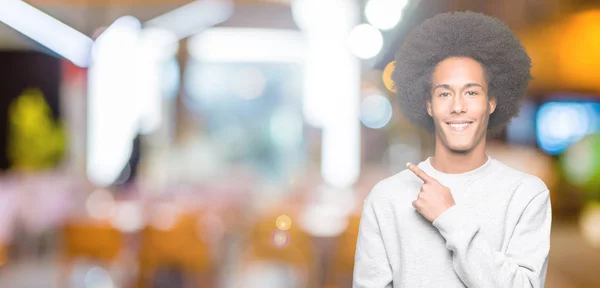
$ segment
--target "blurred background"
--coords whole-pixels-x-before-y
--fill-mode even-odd
[[[406,161],[418,162],[433,154],[433,138],[401,116],[390,81],[394,54],[407,32],[427,18],[445,11],[472,10],[498,17],[515,30],[532,57],[534,79],[527,92],[520,114],[503,132],[489,140],[488,154],[513,167],[538,176],[550,187],[554,215],[547,287],[600,287],[600,45],[600,2],[591,0],[521,0],[489,1],[465,0],[75,0],[1,0],[0,13],[0,287],[350,287],[361,205],[375,183],[404,169]]]

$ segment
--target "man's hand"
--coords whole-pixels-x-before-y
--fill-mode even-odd
[[[421,215],[431,222],[432,222],[439,216],[449,208],[456,205],[449,188],[442,185],[435,179],[427,174],[421,169],[412,163],[408,163],[406,167],[424,182],[421,187],[418,197],[412,204]]]

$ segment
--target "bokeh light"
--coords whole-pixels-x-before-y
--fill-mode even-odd
[[[361,102],[360,111],[360,119],[363,124],[367,127],[374,129],[379,129],[383,127],[389,123],[392,117],[392,106],[390,101],[386,97],[378,94],[368,96]]]
[[[560,159],[565,177],[569,182],[580,187],[584,187],[599,181],[600,179],[600,134],[593,134],[585,137],[579,141],[571,145],[562,156]]]
[[[384,30],[388,30],[394,27],[401,21],[403,8],[405,7],[409,0],[370,0],[365,7],[365,15],[370,24],[379,29]]]
[[[144,224],[144,220],[143,215],[141,209],[140,203],[133,201],[122,201],[116,204],[116,210],[114,214],[111,218],[111,224],[118,229],[126,233],[130,233],[138,231],[142,228]]]
[[[88,271],[85,276],[85,288],[111,288],[115,287],[111,276],[108,271],[100,267],[94,267]]]
[[[290,236],[288,232],[289,231],[281,231],[283,230],[276,229],[276,230],[272,232],[271,237],[272,244],[277,248],[284,248],[288,246],[290,242]]]
[[[88,215],[91,217],[98,220],[105,220],[110,218],[113,214],[115,210],[115,203],[114,198],[110,192],[106,190],[102,189],[98,189],[90,194],[87,199],[85,204]]]
[[[595,115],[591,114],[589,109],[586,107],[587,103],[569,102],[549,102],[541,105],[537,115],[537,134],[539,147],[549,154],[559,154],[572,143],[577,141],[590,132],[590,128],[594,128],[593,124]]]
[[[385,86],[389,91],[396,93],[396,89],[395,89],[393,80],[392,79],[392,74],[395,68],[395,61],[390,61],[386,66],[382,74],[382,79]]]
[[[286,215],[280,215],[276,220],[276,226],[279,230],[286,231],[290,229],[292,222],[292,221],[290,217]]]
[[[585,240],[592,246],[595,248],[600,248],[600,203],[595,202],[591,202],[585,206],[580,216],[580,227]]]
[[[359,58],[364,59],[369,59],[375,57],[379,53],[382,48],[383,44],[383,37],[380,31],[374,27],[368,24],[362,24],[355,26],[350,33],[348,39],[348,47],[352,54]]]
[[[335,191],[334,189],[324,190],[328,188],[320,187],[323,193],[329,193],[326,195],[322,195],[323,199],[317,203],[313,203],[306,205],[297,222],[303,228],[301,229],[316,237],[335,237],[341,234],[348,225],[348,221],[347,216],[353,206],[351,194],[341,195],[344,192],[348,192],[348,190],[343,190]]]
[[[178,206],[173,203],[167,203],[158,203],[153,205],[153,209],[149,220],[151,226],[158,230],[167,231],[173,228],[177,221],[180,213],[181,212]]]

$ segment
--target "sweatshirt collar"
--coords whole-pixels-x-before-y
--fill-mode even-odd
[[[485,176],[490,173],[495,160],[488,155],[487,160],[484,164],[470,171],[465,172],[461,173],[452,174],[444,173],[435,169],[431,164],[431,157],[429,157],[425,160],[421,162],[418,166],[429,175],[439,181],[443,184],[448,182],[448,184],[453,183],[467,181],[473,181]]]

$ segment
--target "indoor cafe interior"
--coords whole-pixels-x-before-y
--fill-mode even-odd
[[[401,112],[392,77],[395,53],[413,28],[438,13],[469,10],[497,17],[513,30],[532,60],[532,76],[518,115],[499,134],[488,137],[486,154],[507,165],[540,178],[549,188],[552,206],[551,242],[545,288],[600,288],[600,1],[590,0],[69,0],[0,0],[0,263],[0,287],[36,287],[127,288],[131,287],[316,288],[352,287],[355,251],[364,200],[378,182],[405,170],[407,162],[418,163],[433,155],[435,136],[409,121]]]

